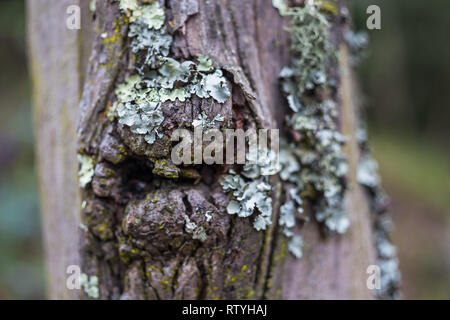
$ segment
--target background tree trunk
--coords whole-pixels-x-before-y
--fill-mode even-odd
[[[99,276],[100,298],[147,299],[281,298],[294,299],[371,298],[372,294],[366,286],[366,268],[376,262],[368,199],[356,180],[356,168],[359,157],[359,149],[354,134],[358,124],[354,88],[345,44],[337,42],[341,75],[340,93],[341,131],[351,139],[345,146],[350,165],[349,188],[345,203],[351,226],[345,235],[324,236],[316,224],[310,223],[301,231],[307,246],[301,259],[296,259],[285,253],[286,241],[278,232],[277,224],[279,207],[282,202],[278,180],[273,178],[273,226],[265,231],[256,231],[247,220],[226,215],[227,198],[217,181],[224,168],[202,169],[199,175],[214,177],[211,181],[197,183],[185,179],[174,185],[163,180],[158,191],[149,185],[155,180],[150,169],[139,167],[142,172],[132,172],[135,177],[149,175],[147,192],[164,205],[176,204],[172,228],[177,236],[155,232],[155,243],[144,243],[123,234],[122,221],[125,215],[125,204],[97,196],[99,191],[90,189],[79,192],[77,152],[88,153],[102,163],[108,141],[126,141],[125,161],[111,167],[120,175],[120,191],[112,191],[112,197],[125,198],[123,186],[132,183],[124,178],[126,168],[139,166],[141,158],[164,158],[168,153],[161,144],[145,150],[134,148],[132,138],[104,117],[113,100],[115,86],[129,74],[129,43],[126,39],[127,25],[115,1],[96,1],[95,21],[88,9],[88,1],[60,0],[28,0],[30,58],[33,81],[35,124],[48,278],[49,298],[78,298],[81,291],[66,289],[67,265],[81,265],[84,273]],[[268,0],[223,1],[189,0],[167,0],[164,5],[168,12],[173,35],[172,56],[186,59],[203,54],[210,56],[216,65],[225,70],[233,98],[222,105],[209,101],[200,101],[168,103],[165,112],[166,121],[175,127],[182,119],[193,122],[203,108],[212,117],[220,112],[229,123],[241,119],[257,127],[282,128],[287,106],[280,92],[278,74],[288,64],[289,48],[283,19]],[[194,218],[196,206],[210,208],[216,213],[208,230],[209,238],[203,243],[178,234],[184,224],[177,219],[186,214]],[[82,30],[66,29],[67,7],[78,3],[82,9]],[[337,21],[333,27],[340,32],[348,25]],[[164,219],[158,208],[153,208],[157,219]],[[90,231],[79,229],[80,222],[86,223]],[[102,225],[109,233],[95,232]]]

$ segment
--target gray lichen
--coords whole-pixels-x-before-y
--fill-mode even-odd
[[[247,162],[243,167],[239,175],[234,170],[230,170],[231,175],[226,176],[221,183],[224,191],[230,193],[232,198],[227,207],[227,212],[232,215],[237,214],[238,217],[246,218],[253,215],[256,209],[259,212],[254,221],[253,225],[256,230],[266,230],[272,223],[272,209],[271,186],[269,182],[269,176],[278,173],[278,168],[272,163],[271,150],[266,152],[264,156],[259,158],[255,161],[252,157],[257,156],[250,153],[247,154]],[[259,152],[260,155],[265,153]]]
[[[80,166],[78,174],[79,182],[79,187],[84,188],[91,182],[94,175],[94,170],[95,162],[93,158],[87,155],[79,154],[78,155],[78,161]]]
[[[90,298],[97,299],[99,298],[98,278],[97,276],[93,276],[89,277],[87,274],[83,273],[80,276],[80,284],[83,289],[83,290]]]
[[[285,191],[288,201],[282,205],[279,224],[286,236],[290,237],[288,249],[295,257],[302,257],[303,238],[292,230],[297,226],[295,217],[301,217],[303,210],[301,197],[305,194],[312,199],[315,218],[331,231],[343,233],[349,228],[349,221],[343,207],[344,197],[346,189],[345,177],[349,168],[342,147],[346,140],[340,133],[337,127],[338,106],[331,94],[318,98],[315,92],[336,92],[336,80],[329,73],[327,66],[336,62],[335,51],[330,39],[330,24],[326,15],[322,11],[322,5],[308,0],[302,5],[290,7],[282,0],[272,0],[273,5],[283,17],[287,18],[289,25],[286,29],[290,36],[290,64],[280,71],[281,86],[292,114],[287,117],[287,122],[293,133],[294,141],[282,143],[280,154],[281,171],[279,176],[285,183]]]
[[[211,59],[203,55],[198,56],[198,64],[188,60],[179,61],[168,56],[172,42],[172,36],[168,34],[164,25],[165,17],[164,11],[157,2],[142,5],[135,0],[122,0],[119,7],[130,19],[130,29],[128,35],[131,40],[131,48],[136,60],[135,69],[138,73],[127,78],[124,83],[117,86],[116,93],[117,101],[108,112],[108,118],[113,120],[116,115],[120,124],[128,126],[134,134],[145,135],[145,141],[150,144],[154,143],[157,138],[162,138],[162,134],[158,129],[164,120],[162,102],[178,100],[184,102],[193,95],[203,98],[212,98],[220,103],[226,102],[230,95],[226,80],[221,70],[214,70]]]
[[[357,32],[352,31],[354,30],[347,30],[344,35],[345,42],[346,42],[348,47],[351,54],[350,57],[350,61],[353,65],[357,64],[365,57],[366,53],[366,49],[369,42],[369,38],[367,32],[363,31]]]
[[[285,4],[277,1],[276,5],[282,15],[288,18],[289,22],[288,30],[291,41],[291,60],[290,65],[281,71],[282,88],[286,96],[289,107],[294,113],[287,119],[290,127],[297,132],[301,140],[290,145],[292,152],[285,152],[280,161],[285,165],[281,173],[281,177],[295,184],[299,191],[305,190],[309,184],[319,195],[315,202],[316,219],[324,224],[329,230],[344,233],[350,224],[343,208],[343,199],[346,188],[345,183],[345,177],[348,167],[346,159],[342,149],[345,139],[339,132],[336,125],[338,113],[337,103],[330,98],[323,101],[317,100],[306,93],[321,87],[332,87],[326,68],[327,64],[335,58],[330,40],[329,22],[317,4],[308,2],[303,6],[285,8]]]
[[[380,267],[381,273],[380,289],[376,289],[376,295],[382,299],[394,299],[399,298],[399,291],[401,280],[401,275],[399,268],[396,248],[391,242],[389,234],[392,229],[393,224],[387,212],[388,206],[388,199],[384,191],[381,186],[381,179],[377,171],[378,167],[376,160],[371,155],[371,151],[368,144],[366,129],[363,127],[358,130],[357,135],[361,153],[360,161],[358,167],[357,175],[359,183],[365,187],[371,202],[372,211],[374,218],[374,241],[377,254],[377,265]]]
[[[131,22],[139,21],[145,23],[149,28],[153,28],[157,30],[161,28],[164,24],[165,16],[164,9],[162,9],[157,1],[155,1],[147,5],[143,6],[139,4],[138,0],[120,0],[119,6],[121,10],[125,12],[128,17],[129,17]]]
[[[272,0],[272,4],[278,11],[280,15],[284,15],[285,14],[287,10],[287,6],[285,0]]]
[[[285,79],[283,82],[283,89],[292,98],[289,100],[295,100],[296,94],[301,96],[306,90],[310,90],[318,85],[322,85],[327,81],[326,70],[327,61],[333,57],[333,53],[332,46],[329,39],[329,31],[330,25],[325,15],[320,11],[318,6],[312,3],[307,2],[304,7],[296,6],[280,10],[281,14],[289,19],[289,26],[287,29],[291,36],[291,65],[283,69],[281,75]]]
[[[208,72],[212,70],[213,68],[212,61],[209,57],[204,55],[200,55],[198,58],[198,63],[197,70],[200,72]]]
[[[258,209],[260,213],[256,218],[253,226],[258,230],[265,230],[267,226],[271,224],[272,206],[272,200],[269,194],[271,187],[267,182],[265,177],[260,177],[260,178],[247,181],[240,175],[228,175],[222,182],[223,189],[227,192],[231,192],[234,199],[230,201],[227,207],[227,212],[230,214],[236,214],[240,217],[244,218],[252,215],[255,209]]]
[[[128,126],[133,133],[144,135],[147,142],[151,144],[155,141],[157,136],[161,138],[161,135],[158,131],[160,124],[165,120],[161,108],[161,103],[156,101],[157,99],[153,97],[149,94],[149,90],[141,88],[140,84],[142,79],[137,75],[127,78],[125,83],[119,85],[115,92],[118,99],[116,110],[117,110],[118,121],[120,124]]]
[[[192,222],[188,216],[185,216],[185,231],[190,234],[191,234],[193,239],[197,239],[203,242],[206,241],[207,237],[206,233],[203,227],[202,226],[198,226],[195,222]]]
[[[378,165],[375,159],[367,154],[363,154],[359,161],[357,172],[357,179],[359,183],[367,187],[372,188],[376,187],[380,183],[380,179],[378,175]]]
[[[303,238],[299,235],[294,235],[290,240],[288,244],[288,251],[297,258],[301,258],[303,255],[303,249],[304,245]]]
[[[305,189],[307,185],[312,186],[321,196],[317,199],[315,207],[317,220],[324,223],[333,232],[344,233],[350,225],[343,208],[343,198],[346,189],[344,179],[348,170],[348,165],[342,147],[346,140],[339,132],[336,127],[337,107],[334,101],[327,100],[321,103],[310,103],[303,106],[289,118],[288,122],[292,128],[298,132],[302,138],[300,142],[290,146],[293,151],[289,153],[284,150],[285,159],[279,158],[284,165],[284,169],[281,174],[283,178],[295,184],[299,190]]]
[[[198,117],[197,119],[192,122],[192,126],[194,127],[201,126],[204,131],[215,128],[216,124],[216,122],[222,122],[224,121],[224,117],[222,115],[218,114],[210,121],[209,122],[208,117],[203,111]]]

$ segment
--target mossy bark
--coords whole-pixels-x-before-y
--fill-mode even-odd
[[[250,220],[229,216],[225,209],[229,198],[222,190],[218,178],[228,170],[226,166],[196,166],[196,179],[163,177],[164,168],[155,167],[170,158],[170,131],[192,121],[204,110],[211,119],[219,113],[225,117],[224,123],[235,128],[283,128],[287,105],[280,92],[278,75],[282,67],[288,64],[289,47],[283,19],[269,1],[251,0],[240,1],[168,0],[164,2],[169,28],[174,38],[170,56],[179,59],[191,59],[201,54],[211,57],[215,67],[223,69],[233,96],[223,105],[211,99],[192,99],[187,102],[165,102],[164,109],[163,138],[150,145],[127,129],[108,119],[106,115],[115,98],[114,89],[130,72],[129,42],[127,38],[127,19],[119,12],[118,3],[111,0],[97,1],[95,14],[88,12],[88,1],[80,1],[82,13],[82,30],[68,30],[65,25],[66,8],[75,1],[28,0],[30,56],[33,77],[36,133],[50,298],[74,298],[84,296],[80,291],[66,289],[66,267],[78,263],[86,274],[98,276],[100,299],[180,299],[369,298],[373,296],[366,286],[366,269],[374,260],[368,202],[355,180],[358,155],[356,141],[350,140],[347,151],[350,162],[349,189],[346,205],[352,226],[346,235],[325,236],[313,222],[302,230],[307,246],[303,259],[297,260],[286,254],[286,240],[277,229],[279,207],[284,201],[280,179],[272,177],[273,208],[272,225],[267,231],[255,231]],[[333,23],[334,44],[340,55],[340,64],[331,67],[341,72],[341,129],[351,137],[356,129],[357,118],[346,51],[341,39],[348,22],[337,16]],[[77,181],[77,152],[95,158],[96,166],[92,183],[80,193]],[[204,228],[208,236],[204,243],[185,232],[186,217]],[[212,219],[205,224],[203,216],[206,211],[212,212]],[[86,225],[87,230],[79,229],[80,222]]]

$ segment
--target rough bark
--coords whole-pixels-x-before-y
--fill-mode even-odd
[[[170,299],[313,298],[371,298],[373,294],[366,288],[366,268],[375,261],[368,201],[356,181],[356,167],[359,155],[357,143],[353,137],[345,148],[350,162],[349,189],[346,199],[346,207],[352,226],[345,235],[324,235],[319,226],[311,222],[302,231],[307,247],[301,260],[286,254],[286,241],[277,228],[279,206],[283,202],[279,179],[272,178],[274,211],[272,227],[265,231],[256,231],[248,220],[227,215],[225,208],[228,200],[218,182],[220,176],[228,170],[226,166],[200,166],[197,170],[201,178],[200,183],[186,177],[175,181],[154,174],[159,160],[168,158],[170,142],[163,139],[150,147],[126,129],[108,120],[105,116],[114,99],[114,89],[129,73],[129,43],[126,36],[127,24],[115,1],[98,1],[94,21],[87,8],[88,1],[80,1],[83,13],[81,32],[65,28],[66,8],[75,1],[28,0],[30,55],[33,78],[36,134],[50,298],[76,298],[81,292],[66,290],[66,267],[78,263],[86,274],[99,276],[100,297],[106,299]],[[268,0],[222,1],[190,0],[167,0],[164,4],[167,9],[174,38],[171,56],[186,59],[202,54],[210,55],[216,67],[225,70],[233,98],[221,105],[210,99],[193,99],[188,102],[165,103],[163,130],[168,135],[175,128],[186,122],[192,122],[204,109],[211,118],[220,113],[225,116],[226,123],[236,127],[282,128],[287,106],[281,94],[277,75],[288,62],[288,40],[284,30],[285,22]],[[345,46],[336,39],[339,52],[342,76],[340,89],[341,129],[352,138],[357,126],[356,108]],[[77,152],[94,156],[97,162],[93,185],[80,193],[77,180]],[[214,212],[212,220],[205,226],[209,240],[200,242],[184,232],[185,215],[195,222],[202,222],[197,208]],[[347,25],[337,18],[333,29],[338,36]],[[80,222],[86,223],[89,231],[79,230]],[[137,226],[133,221],[138,218],[142,220]]]

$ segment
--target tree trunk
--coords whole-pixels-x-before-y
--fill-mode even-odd
[[[162,135],[151,144],[109,115],[116,99],[115,90],[129,76],[136,73],[133,67],[141,59],[132,53],[129,32],[132,14],[119,10],[119,1],[97,0],[94,13],[89,10],[89,1],[59,0],[28,0],[30,59],[34,92],[34,109],[49,293],[50,298],[153,299],[328,299],[373,298],[373,293],[366,285],[366,268],[376,262],[370,201],[364,189],[357,181],[356,172],[361,151],[355,136],[358,125],[355,89],[348,61],[348,54],[343,35],[348,26],[348,18],[339,13],[331,18],[331,37],[338,63],[330,62],[327,66],[331,73],[340,74],[338,87],[332,94],[339,107],[339,128],[349,139],[344,148],[349,164],[345,207],[351,225],[344,235],[324,231],[324,224],[315,222],[313,200],[305,200],[305,215],[310,220],[300,231],[306,245],[299,260],[286,252],[288,240],[282,233],[279,225],[280,207],[286,200],[284,182],[277,176],[271,176],[272,224],[264,231],[255,231],[252,218],[242,218],[226,213],[230,197],[219,184],[231,165],[179,167],[170,164],[170,133],[177,127],[187,127],[204,112],[211,119],[220,114],[225,118],[219,128],[285,128],[285,116],[291,112],[282,93],[278,76],[281,70],[290,63],[289,36],[285,29],[287,22],[268,0],[214,0],[160,0],[160,5],[165,8],[167,33],[173,36],[169,56],[179,61],[193,60],[200,55],[209,55],[215,68],[223,71],[231,97],[222,104],[211,98],[192,97],[183,102],[179,99],[162,103],[164,120],[160,127]],[[98,277],[98,292],[87,290],[69,290],[66,285],[68,265],[79,265],[88,278]],[[93,177],[83,189],[79,187],[77,154],[84,159],[91,159],[95,165]],[[81,8],[81,30],[66,29],[67,7],[78,3]],[[186,230],[189,222],[203,226],[207,237],[201,241]],[[338,12],[343,12],[344,3],[340,1]],[[205,213],[213,216],[205,223]],[[282,134],[289,137],[289,129]]]

